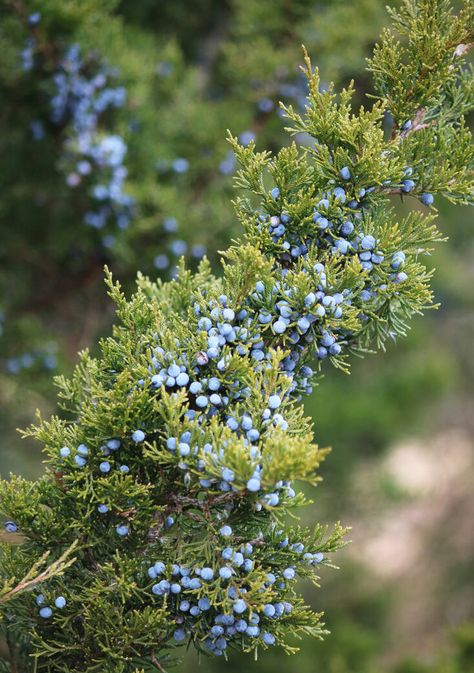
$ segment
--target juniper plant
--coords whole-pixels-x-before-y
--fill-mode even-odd
[[[255,651],[279,644],[292,653],[291,635],[324,634],[321,616],[304,603],[295,581],[300,577],[317,583],[320,566],[332,566],[332,554],[343,544],[344,530],[339,523],[331,530],[319,524],[311,529],[296,524],[294,510],[308,502],[294,482],[317,484],[319,464],[327,452],[314,444],[312,426],[299,405],[327,361],[347,371],[351,355],[384,346],[386,339],[404,334],[410,317],[433,304],[422,257],[440,237],[434,224],[434,195],[442,195],[458,203],[473,203],[472,140],[462,116],[474,103],[462,60],[473,40],[474,6],[469,2],[456,17],[445,0],[406,0],[393,19],[402,41],[398,46],[386,32],[369,65],[375,76],[376,102],[355,114],[351,107],[352,85],[338,95],[323,86],[305,54],[309,93],[305,115],[286,107],[291,133],[305,133],[309,141],[302,149],[293,144],[273,156],[229,138],[241,166],[236,182],[247,193],[234,202],[246,234],[224,254],[222,278],[215,278],[206,259],[194,275],[181,264],[177,279],[164,284],[139,275],[136,292],[129,301],[107,271],[107,283],[120,320],[111,337],[102,341],[100,358],[84,352],[71,379],[57,378],[65,417],[42,420],[26,432],[44,443],[47,466],[44,478],[32,483],[17,477],[0,484],[1,510],[26,538],[21,546],[2,545],[1,574],[22,576],[46,550],[57,557],[75,540],[77,561],[61,575],[45,583],[40,593],[23,593],[2,607],[4,628],[12,645],[13,671],[161,671],[179,644],[190,643],[203,652],[221,656],[231,649]],[[397,221],[391,201],[395,194],[419,207]],[[393,120],[389,134],[383,124],[389,112]],[[404,109],[401,90],[410,81]]]

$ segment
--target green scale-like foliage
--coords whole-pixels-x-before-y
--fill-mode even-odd
[[[1,611],[13,657],[22,671],[133,671],[161,669],[179,643],[191,643],[200,650],[222,656],[233,648],[256,652],[277,643],[291,653],[290,636],[324,634],[321,616],[305,604],[294,581],[299,577],[318,582],[319,567],[332,565],[332,555],[343,543],[343,527],[303,529],[295,521],[296,509],[307,501],[294,482],[317,484],[319,464],[326,452],[314,445],[312,428],[299,403],[327,362],[347,370],[351,353],[361,353],[405,332],[409,318],[431,305],[432,298],[422,256],[439,237],[430,212],[419,209],[396,223],[389,201],[397,193],[432,204],[432,193],[460,202],[471,203],[473,155],[470,134],[459,117],[442,113],[449,96],[463,98],[468,84],[462,71],[464,50],[457,47],[473,40],[469,4],[460,19],[447,12],[445,1],[406,2],[402,10],[410,22],[410,43],[421,50],[427,42],[446,45],[442,55],[452,66],[430,82],[430,97],[423,95],[425,80],[415,81],[413,97],[423,102],[432,122],[419,125],[420,111],[413,108],[409,120],[396,118],[388,138],[382,124],[396,87],[391,83],[371,109],[351,110],[352,86],[337,96],[331,87],[324,89],[306,57],[309,94],[305,116],[286,108],[292,132],[307,134],[307,145],[286,147],[275,156],[230,141],[241,165],[236,184],[247,192],[235,204],[246,234],[225,253],[222,277],[216,278],[205,260],[194,275],[181,264],[177,279],[165,284],[139,276],[137,292],[128,300],[108,272],[106,280],[120,320],[95,360],[85,352],[71,380],[58,378],[64,417],[41,420],[27,432],[43,442],[48,462],[44,477],[33,484],[17,477],[0,485],[1,509],[25,538],[22,545],[2,545],[1,572],[12,587],[47,550],[58,558],[76,541],[75,563],[41,585],[41,596],[26,591],[10,598]],[[429,24],[429,37],[416,19],[429,8],[441,13],[443,22]],[[384,61],[383,41],[370,65],[377,74]],[[404,71],[396,62],[390,71],[393,78]]]

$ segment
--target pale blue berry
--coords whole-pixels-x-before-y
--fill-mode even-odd
[[[260,490],[260,480],[256,478],[252,478],[247,481],[247,489],[251,492],[256,492]]]
[[[231,578],[232,574],[232,570],[230,568],[226,567],[222,567],[219,571],[219,575],[221,579],[227,580]]]
[[[116,531],[119,536],[124,537],[128,535],[130,531],[128,526],[124,524],[121,524],[116,526]]]
[[[213,579],[214,573],[212,569],[213,568],[206,567],[201,570],[201,578],[206,581],[210,581]]]
[[[275,637],[273,634],[266,632],[265,631],[262,635],[262,639],[265,644],[265,645],[270,646],[274,645],[276,641]]]
[[[60,596],[56,598],[54,602],[56,607],[59,609],[61,609],[65,607],[66,605],[66,599],[62,596]]]
[[[279,395],[275,394],[271,395],[268,401],[268,406],[272,409],[277,409],[281,404],[281,399]]]
[[[239,599],[234,602],[233,607],[233,611],[237,614],[242,614],[247,608],[245,601],[241,599]]]
[[[346,166],[344,166],[340,171],[340,175],[342,179],[347,180],[349,180],[351,176],[350,169]]]

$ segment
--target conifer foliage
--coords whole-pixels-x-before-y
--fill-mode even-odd
[[[324,86],[305,55],[309,92],[305,114],[286,107],[290,133],[306,134],[308,141],[302,148],[292,144],[274,156],[229,138],[241,166],[235,182],[244,193],[234,203],[245,233],[224,255],[222,278],[215,278],[206,259],[194,275],[181,264],[177,278],[165,284],[139,275],[136,292],[129,301],[107,272],[108,290],[117,307],[118,323],[110,337],[102,341],[100,358],[84,353],[72,378],[57,378],[64,415],[39,422],[27,432],[43,443],[48,465],[43,478],[34,483],[17,478],[0,483],[1,510],[8,519],[6,530],[23,535],[22,545],[2,544],[1,571],[5,579],[22,578],[47,550],[57,559],[77,540],[74,563],[33,591],[23,592],[0,607],[16,671],[161,671],[181,644],[191,644],[208,655],[226,655],[231,650],[258,651],[277,644],[292,652],[291,636],[325,633],[320,615],[305,604],[296,582],[301,577],[317,583],[321,567],[332,565],[332,554],[344,543],[342,526],[304,528],[288,516],[307,501],[295,482],[317,484],[319,465],[326,452],[314,444],[311,424],[299,404],[327,361],[347,371],[351,354],[383,346],[386,340],[403,334],[411,316],[432,305],[429,277],[421,260],[439,236],[434,223],[434,198],[443,195],[456,202],[473,203],[473,157],[471,136],[461,116],[474,105],[464,60],[474,39],[474,7],[469,1],[456,17],[445,0],[407,0],[393,16],[395,33],[384,33],[370,64],[378,96],[371,107],[352,110],[353,86],[338,94]],[[390,201],[396,195],[417,206],[403,219],[396,221]]]

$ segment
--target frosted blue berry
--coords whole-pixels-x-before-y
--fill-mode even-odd
[[[182,642],[186,638],[186,634],[184,630],[185,629],[180,628],[176,630],[175,629],[173,636],[174,640],[178,642]]]
[[[170,583],[166,580],[161,580],[161,581],[153,585],[151,590],[153,594],[160,596],[162,596],[170,592]]]
[[[208,404],[208,399],[206,396],[202,395],[201,395],[196,398],[196,405],[200,408],[205,408]]]
[[[57,608],[60,609],[64,608],[66,605],[66,599],[62,596],[60,596],[55,599],[54,603]]]
[[[232,535],[232,529],[229,525],[225,525],[219,530],[220,534],[224,537],[228,537]]]
[[[395,270],[398,270],[405,263],[406,257],[404,252],[403,251],[399,251],[399,252],[394,253],[391,260],[391,268]]]
[[[154,568],[156,573],[159,574],[161,574],[165,571],[166,567],[164,563],[159,561],[154,564]]]
[[[421,202],[425,205],[430,206],[434,203],[434,198],[432,194],[430,193],[422,193],[420,197]]]
[[[407,193],[411,192],[414,188],[415,187],[415,183],[412,179],[407,179],[402,182],[402,191],[406,193]]]
[[[281,320],[277,320],[273,325],[273,329],[276,334],[282,334],[286,331],[287,327],[287,324]]]
[[[145,433],[141,430],[135,430],[132,434],[132,440],[137,443],[144,441],[145,437]]]
[[[201,611],[206,611],[210,609],[211,605],[209,598],[206,596],[202,597],[198,600],[198,606]]]
[[[352,222],[348,221],[347,221],[342,224],[341,228],[341,232],[344,236],[348,236],[353,233],[354,229],[354,226]]]
[[[167,439],[166,443],[169,450],[176,450],[177,446],[177,442],[176,438],[172,437]]]
[[[221,385],[219,379],[216,377],[211,377],[208,382],[208,388],[212,391],[217,391],[220,389]]]
[[[244,557],[242,553],[240,552],[235,552],[233,555],[232,559],[232,563],[238,567],[242,566],[244,562]]]
[[[231,578],[232,574],[232,570],[230,568],[226,567],[222,567],[219,571],[219,575],[221,579],[227,580]]]
[[[108,512],[109,510],[108,506],[104,504],[99,504],[97,508],[97,511],[98,509],[99,513],[104,514]]]
[[[276,187],[271,190],[271,194],[272,198],[277,199],[278,199],[280,195],[280,191],[279,188]]]
[[[190,454],[190,449],[191,451],[189,444],[188,444],[184,442],[180,442],[178,447],[180,455],[184,457]]]
[[[79,455],[76,455],[74,458],[75,462],[79,467],[83,467],[85,466],[87,462],[85,458]]]
[[[15,522],[11,521],[8,521],[4,523],[4,527],[5,531],[9,533],[13,533],[17,532],[18,528],[17,524]]]
[[[206,567],[201,570],[201,578],[206,581],[210,581],[213,579],[214,575],[212,568]]]
[[[336,187],[333,191],[333,193],[336,199],[342,203],[345,203],[346,199],[346,194],[344,189],[340,187]]]
[[[276,641],[274,635],[270,633],[266,632],[265,631],[262,635],[262,639],[264,643],[268,646],[270,646],[274,645]]]
[[[59,452],[61,457],[64,458],[68,457],[70,455],[71,451],[68,447],[65,446],[61,448]]]
[[[311,292],[305,297],[304,302],[305,306],[307,307],[311,306],[315,303],[316,299],[315,293]]]
[[[190,392],[195,395],[202,391],[202,385],[200,382],[196,382],[196,380],[194,383],[193,381],[189,387]]]
[[[371,250],[375,248],[375,244],[376,244],[375,238],[371,235],[367,235],[362,238],[361,245],[362,249],[367,250]]]
[[[233,611],[237,614],[242,614],[247,608],[247,606],[244,600],[240,599],[239,599],[234,602],[233,607]]]
[[[228,547],[223,550],[221,555],[224,560],[228,560],[232,559],[233,553],[233,552],[232,548]]]
[[[46,607],[42,607],[39,611],[39,614],[42,618],[47,619],[51,617],[53,613],[52,609],[48,606],[44,606]]]
[[[255,492],[259,491],[261,486],[260,481],[260,480],[254,477],[254,478],[249,479],[247,482],[247,489],[251,492]]]
[[[176,378],[176,383],[179,387],[186,386],[189,381],[189,375],[185,372],[181,372]]]
[[[246,635],[250,636],[251,637],[258,637],[260,630],[258,626],[256,626],[250,625],[252,626],[248,626],[246,630]]]
[[[119,524],[121,525],[116,526],[116,532],[119,536],[124,537],[128,535],[130,531],[128,526],[124,524]]]
[[[240,619],[235,622],[235,628],[238,633],[245,633],[246,630],[248,626],[247,622],[244,619]]]
[[[34,12],[28,16],[28,24],[30,27],[34,27],[38,25],[39,24],[41,20],[41,16],[40,12]]]
[[[80,444],[77,449],[77,453],[81,456],[87,456],[89,452],[89,450],[87,446],[83,444]]]
[[[282,574],[285,579],[290,580],[294,579],[295,575],[295,571],[293,568],[289,567],[284,570]]]
[[[104,461],[100,463],[99,468],[102,473],[107,473],[111,470],[111,466],[109,462],[108,461]]]
[[[255,140],[255,135],[252,131],[248,130],[242,132],[239,136],[239,141],[242,145],[247,146],[253,141]]]
[[[279,395],[275,394],[271,395],[268,401],[268,406],[272,409],[277,409],[281,404],[281,399]]]
[[[349,180],[351,176],[351,174],[349,168],[346,166],[344,166],[340,171],[340,175],[342,179],[347,180]]]
[[[265,606],[264,604],[263,611],[264,615],[271,618],[272,617],[275,615],[275,607],[271,604],[266,604]]]

